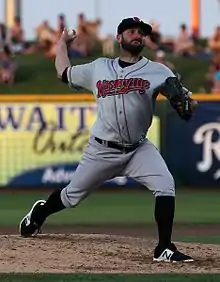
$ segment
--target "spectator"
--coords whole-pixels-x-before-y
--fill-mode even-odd
[[[54,29],[50,26],[48,21],[46,20],[36,28],[36,32],[38,41],[44,44],[48,43],[46,42],[53,43],[55,41],[56,37],[56,33]]]
[[[165,38],[164,34],[163,36],[160,30],[160,25],[159,23],[154,21],[150,21],[150,25],[152,26],[152,32],[145,40],[146,45],[153,51],[155,52],[159,50],[163,50],[164,52],[169,53],[173,52],[173,44],[174,46],[173,38],[169,36],[166,36]]]
[[[220,52],[213,57],[213,59],[209,67],[208,72],[206,76],[204,88],[207,93],[220,93]]]
[[[84,33],[85,28],[86,24],[86,19],[84,14],[82,13],[81,12],[78,16],[77,31],[78,34],[80,34]]]
[[[57,34],[55,30],[50,26],[48,21],[45,21],[36,29],[37,39],[38,40],[40,49],[44,51],[45,53],[50,52],[51,49],[53,49],[55,44],[56,44],[57,38]]]
[[[175,68],[173,64],[167,60],[166,59],[165,52],[161,50],[160,50],[156,52],[155,61],[165,65],[171,69],[173,72]]]
[[[67,27],[66,22],[65,16],[64,14],[60,14],[58,17],[58,35],[61,35],[65,27]]]
[[[219,52],[220,54],[220,26],[217,26],[213,35],[209,40],[208,43],[208,45],[214,55],[218,55]]]
[[[110,35],[106,35],[108,36],[102,40],[102,52],[104,56],[114,56],[115,50],[115,41],[114,36],[113,36],[109,34]]]
[[[9,48],[8,47],[4,47],[4,51],[0,53],[0,83],[7,84],[14,84],[14,80],[15,76],[16,65],[12,58],[11,52]]]
[[[160,25],[159,24],[158,22],[153,22],[151,23],[152,27],[152,32],[149,37],[152,43],[156,45],[158,49],[159,48],[160,48],[161,43],[162,39],[162,36],[159,30]]]
[[[85,26],[87,34],[92,38],[94,39],[98,39],[99,37],[99,29],[101,25],[101,20],[98,19],[94,21],[87,21]]]
[[[189,34],[187,26],[184,24],[183,23],[180,27],[180,30],[179,35],[177,38],[175,42],[174,51],[177,55],[188,56],[194,55],[195,53],[194,43],[192,39]]]
[[[10,31],[10,38],[11,48],[12,52],[17,53],[22,53],[24,50],[24,33],[21,25],[21,21],[19,17],[15,17],[14,22],[14,24]]]
[[[80,52],[81,53],[85,55],[85,51],[87,55],[91,54],[94,49],[95,49],[97,45],[101,45],[101,41],[98,35],[99,28],[101,24],[101,20],[89,21],[87,21],[84,15],[85,14],[79,14],[78,18],[77,35],[80,39],[80,46],[76,41],[73,45],[73,50],[79,50]]]
[[[75,40],[72,43],[69,49],[69,55],[71,58],[82,57],[86,57],[88,54],[88,50],[87,45],[85,39],[81,33],[81,35],[79,34]]]
[[[151,35],[147,36],[145,40],[146,45],[152,50],[156,51],[160,49],[161,39],[161,33],[159,31],[159,23],[155,22],[153,22],[151,21],[150,23],[152,27],[152,31]]]
[[[0,51],[2,51],[4,47],[8,42],[7,41],[8,39],[6,26],[2,23],[0,23]]]

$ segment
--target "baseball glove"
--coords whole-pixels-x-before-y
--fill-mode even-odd
[[[171,105],[176,111],[181,118],[187,121],[191,119],[193,113],[197,106],[197,101],[194,100],[190,98],[190,94],[191,94],[181,83],[177,77],[168,77],[165,81],[161,86],[160,88],[160,92],[167,97]]]

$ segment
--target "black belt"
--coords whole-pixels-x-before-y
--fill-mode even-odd
[[[128,153],[134,151],[140,144],[141,143],[136,143],[132,145],[121,145],[110,141],[106,141],[96,137],[95,136],[95,140],[99,143],[105,145],[107,147],[120,150],[121,151],[124,153]]]

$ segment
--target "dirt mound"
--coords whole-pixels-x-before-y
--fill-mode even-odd
[[[176,243],[180,251],[186,252],[194,257],[196,261],[193,263],[156,263],[152,262],[152,255],[156,242],[148,239],[96,234],[47,234],[32,238],[22,238],[16,235],[1,235],[0,272],[21,272],[25,273],[29,272],[68,273],[84,272],[103,273],[163,273],[167,272],[190,273],[220,273],[220,246],[214,245],[183,243]]]

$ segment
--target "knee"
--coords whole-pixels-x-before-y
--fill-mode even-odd
[[[175,182],[173,176],[172,177],[171,173],[165,173],[167,174],[162,176],[160,185],[157,186],[154,192],[154,194],[156,197],[159,196],[171,196],[175,197]]]
[[[81,201],[83,197],[82,192],[78,191],[78,189],[74,189],[70,182],[70,184],[65,187],[61,192],[61,200],[63,204],[66,208],[71,208],[77,206],[80,201]]]

